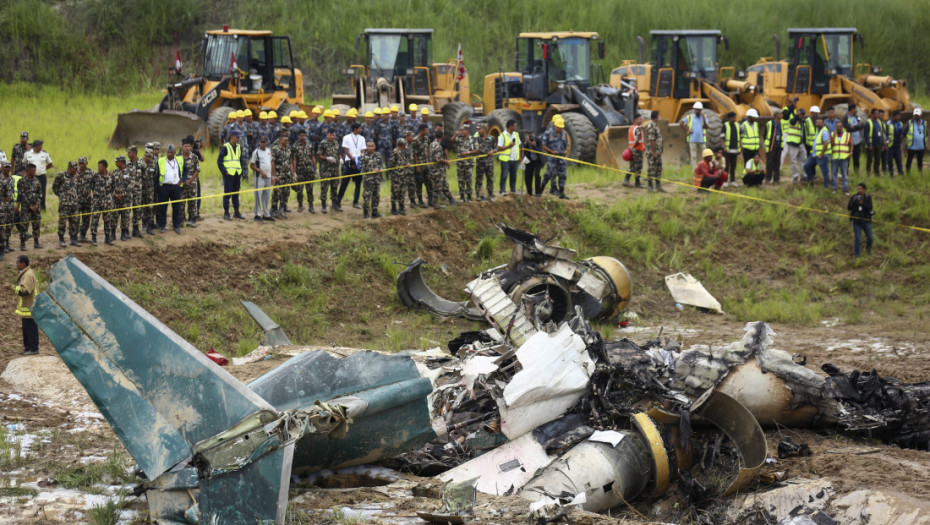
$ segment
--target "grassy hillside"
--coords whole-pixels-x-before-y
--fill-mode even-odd
[[[202,30],[225,24],[246,28],[267,28],[293,37],[298,64],[304,71],[310,97],[327,97],[343,80],[339,72],[347,64],[362,57],[354,48],[355,36],[367,27],[434,27],[434,59],[452,59],[460,41],[473,79],[513,65],[514,37],[522,30],[598,30],[607,45],[606,68],[620,63],[621,59],[638,57],[636,34],[647,36],[650,29],[719,28],[729,36],[731,51],[722,53],[720,63],[745,67],[761,56],[774,56],[773,32],[785,36],[787,27],[820,26],[855,26],[865,35],[866,45],[856,59],[884,65],[888,73],[908,80],[920,92],[930,85],[930,56],[927,41],[920,37],[930,20],[926,2],[902,2],[877,5],[869,0],[819,1],[788,0],[781,2],[750,0],[735,2],[656,0],[649,2],[610,2],[569,9],[559,0],[508,3],[483,0],[444,2],[425,0],[357,0],[348,11],[340,2],[269,0],[261,2],[218,2],[214,0],[87,0],[67,3],[54,0],[0,0],[0,33],[8,37],[6,45],[0,47],[0,62],[14,65],[0,70],[0,79],[30,81],[117,93],[163,84],[166,70],[173,64],[174,50],[180,47],[185,64],[194,65]]]

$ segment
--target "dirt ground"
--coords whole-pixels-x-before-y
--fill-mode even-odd
[[[491,203],[473,203],[465,215],[456,208],[412,212],[407,216],[363,222],[359,209],[327,214],[291,213],[291,219],[269,224],[206,218],[196,230],[185,228],[180,236],[172,232],[109,246],[58,249],[49,235],[42,240],[48,249],[27,252],[39,267],[48,267],[64,255],[73,254],[111,279],[155,281],[178,275],[192,291],[207,294],[216,289],[245,290],[244,281],[229,276],[251,260],[258,267],[279,262],[282,252],[296,246],[312,245],[321,233],[357,226],[381,235],[395,235],[415,241],[420,256],[431,261],[455,261],[473,247],[459,240],[465,220],[530,225],[545,221],[544,201],[522,196],[509,196]],[[38,489],[39,496],[10,495],[4,488],[33,485],[43,478],[55,478],[57,468],[80,463],[83,458],[103,458],[119,447],[118,440],[43,335],[40,358],[20,358],[20,322],[12,315],[0,316],[0,422],[3,426],[22,423],[32,438],[29,460],[4,471],[0,487],[0,523],[71,523],[85,521],[93,499],[81,494],[43,495],[54,489]],[[765,471],[786,471],[789,480],[827,480],[838,495],[864,490],[894,496],[899,505],[930,515],[930,454],[814,430],[798,429],[771,429],[767,431],[770,456],[774,456],[778,441],[786,434],[811,446],[813,456],[780,460]],[[907,319],[865,317],[858,326],[843,325],[828,319],[819,326],[772,325],[776,334],[774,348],[806,356],[808,367],[817,371],[827,362],[845,369],[874,370],[909,382],[930,381],[930,365],[925,358],[930,342],[930,332]],[[405,476],[387,488],[323,489],[296,484],[291,491],[291,504],[308,512],[308,523],[334,523],[331,509],[363,509],[373,505],[393,504],[392,514],[414,520],[415,511],[437,509],[438,499],[413,495],[413,487],[431,480]],[[647,324],[614,329],[613,337],[628,337],[641,344],[659,331],[683,344],[727,344],[743,335],[743,323],[690,310],[678,311],[667,300],[649,304],[652,314]],[[648,523],[659,505],[640,500],[610,516],[579,515],[576,523]],[[478,523],[512,523],[525,514],[525,504],[483,497],[479,501],[487,511]],[[642,190],[582,186],[575,188],[573,197],[607,201]],[[282,357],[227,369],[243,382],[256,378],[284,361]],[[122,521],[144,523],[144,501],[132,502]],[[456,278],[436,284],[439,291],[457,290],[465,283],[457,280],[465,266],[448,268]],[[10,255],[0,263],[0,275],[6,283],[15,275]],[[365,515],[356,522],[421,523],[417,521],[389,521],[386,514]],[[631,303],[633,310],[650,300],[640,296]],[[767,492],[772,487],[756,486],[752,491]],[[567,205],[580,206],[582,201],[573,198]]]

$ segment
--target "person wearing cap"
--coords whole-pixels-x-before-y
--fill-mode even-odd
[[[849,109],[847,114],[841,119],[843,127],[851,134],[852,150],[851,156],[854,172],[858,177],[860,164],[860,157],[863,139],[863,131],[866,125],[858,114],[858,108],[854,103]]]
[[[334,127],[325,127],[326,136],[317,149],[317,156],[318,166],[321,182],[320,188],[321,208],[322,213],[327,213],[327,195],[329,194],[334,212],[342,209],[337,207],[339,180],[339,158],[341,157],[340,146],[336,138],[336,131]]]
[[[567,162],[564,158],[568,152],[568,135],[564,130],[565,124],[562,115],[556,115],[552,120],[553,127],[545,133],[541,140],[541,146],[543,151],[552,155],[546,158],[547,163],[545,176],[536,191],[536,196],[541,196],[545,187],[551,179],[552,185],[549,192],[553,195],[557,195],[561,198],[568,199],[564,189],[567,175]]]
[[[366,111],[363,116],[364,120],[361,124],[361,133],[366,141],[375,141],[374,117],[374,113],[371,111]]]
[[[33,229],[31,236],[34,241],[34,247],[38,249],[42,248],[39,242],[41,223],[41,202],[42,186],[36,175],[36,166],[31,163],[26,163],[26,177],[19,181],[17,210],[20,222],[24,223],[24,228],[21,232],[21,252],[26,250],[25,242],[29,237],[28,230],[30,223]]]
[[[53,168],[53,163],[47,151],[43,151],[43,140],[37,139],[31,143],[32,149],[25,152],[23,159],[23,164],[33,164],[36,168],[36,177],[39,181],[42,189],[41,202],[41,210],[45,212],[46,206],[47,170]]]
[[[780,169],[781,165],[783,137],[782,134],[781,120],[777,114],[773,118],[766,122],[763,141],[763,147],[766,152],[765,160],[766,169],[765,182],[777,184],[780,182]]]
[[[13,173],[19,174],[25,171],[25,165],[23,161],[25,154],[30,148],[29,141],[29,133],[26,131],[22,131],[20,135],[20,139],[18,143],[14,145],[11,151],[12,158],[11,161]]]
[[[497,150],[497,139],[489,134],[487,124],[483,122],[478,125],[476,133],[476,147],[478,151],[479,157],[476,161],[475,192],[476,198],[479,202],[486,199],[493,200],[494,174],[494,159],[493,155]],[[487,188],[487,196],[482,194],[482,187],[486,184]]]
[[[710,148],[705,148],[702,153],[703,158],[694,171],[694,178],[693,182],[694,186],[698,187],[698,191],[704,191],[712,186],[717,190],[719,190],[728,176],[727,172],[721,169],[714,160],[715,156],[714,152]]]
[[[358,111],[356,108],[351,108],[347,110],[343,124],[344,129],[347,133],[351,133],[352,125],[357,123]]]
[[[143,162],[143,172],[141,197],[142,213],[142,226],[148,235],[154,235],[155,221],[155,208],[154,204],[158,202],[156,181],[158,177],[158,169],[157,162],[162,144],[155,142],[146,144]]]
[[[364,186],[362,206],[364,219],[376,219],[382,217],[378,210],[380,199],[380,187],[383,179],[382,174],[384,167],[384,161],[380,154],[376,150],[374,141],[367,141],[365,150],[362,154],[359,160],[360,171],[364,174]]]
[[[94,180],[92,202],[92,214],[90,226],[91,240],[91,245],[98,246],[97,233],[100,219],[103,218],[104,226],[104,231],[108,239],[112,226],[113,217],[110,211],[113,207],[113,194],[114,178],[108,169],[108,162],[105,160],[99,160],[97,166],[97,171],[94,176]]]
[[[1,167],[4,162],[8,162],[9,160],[4,150],[0,149],[0,165]]]
[[[181,190],[181,202],[182,218],[183,223],[184,208],[187,207],[187,220],[186,225],[189,227],[197,227],[197,220],[199,217],[198,201],[197,198],[198,194],[200,169],[200,158],[192,153],[194,141],[193,137],[189,135],[182,140],[182,161],[185,168],[185,172],[182,176],[183,184]],[[243,150],[242,155],[246,155]]]
[[[254,187],[258,191],[254,192],[254,221],[259,222],[267,221],[274,222],[274,218],[271,217],[270,210],[270,195],[272,183],[272,162],[271,151],[268,147],[268,137],[263,135],[259,137],[259,146],[253,151],[250,161],[250,166],[255,177]]]
[[[115,235],[118,226],[121,233],[120,241],[126,241],[131,239],[130,232],[131,213],[132,199],[133,174],[127,166],[126,156],[120,155],[115,158],[116,167],[113,172],[113,200],[114,206],[112,228],[105,243],[111,245],[116,240]]]
[[[292,152],[295,162],[295,166],[296,182],[300,183],[294,186],[294,190],[298,204],[298,212],[304,211],[303,198],[305,191],[307,196],[308,211],[311,213],[316,213],[314,206],[313,186],[312,182],[317,179],[313,145],[308,139],[307,130],[303,129],[298,134],[297,140],[292,148]]]
[[[17,257],[16,265],[18,272],[16,286],[7,284],[6,289],[13,292],[18,299],[18,303],[15,312],[21,319],[24,348],[23,355],[39,355],[39,331],[31,311],[36,299],[38,288],[38,281],[34,272],[30,266],[30,260],[25,254]]]
[[[160,233],[164,233],[167,223],[167,205],[171,203],[172,213],[172,225],[175,233],[180,234],[183,215],[180,202],[182,178],[184,170],[183,158],[176,155],[176,147],[172,144],[168,144],[165,157],[159,158],[157,162],[159,204],[156,209],[157,223]],[[224,183],[226,178],[226,173],[242,168],[238,157],[239,149],[235,148],[236,156],[229,159],[229,163],[225,165],[219,160],[220,169],[224,174]],[[233,129],[229,140],[238,143],[240,132]],[[224,152],[221,148],[220,159],[224,159]]]
[[[407,108],[409,113],[409,121],[412,126],[417,126],[421,123],[420,118],[418,115],[419,108],[417,104],[413,103],[410,103]]]
[[[887,138],[886,129],[883,122],[879,119],[879,110],[874,107],[871,111],[869,120],[866,124],[865,132],[866,154],[866,173],[870,172],[876,176],[880,176],[882,159],[887,148]]]
[[[232,220],[229,210],[231,202],[233,207],[235,218],[244,219],[239,210],[239,194],[241,186],[242,171],[242,157],[245,153],[240,143],[241,133],[237,130],[232,130],[229,139],[220,149],[216,162],[223,179],[224,195],[222,200],[225,220]]]
[[[133,208],[131,211],[132,217],[132,231],[131,236],[135,238],[142,238],[143,236],[140,229],[143,209],[141,208],[142,180],[144,176],[145,168],[144,162],[139,158],[137,146],[131,145],[126,149],[127,163],[127,168],[132,175],[131,196]]]
[[[428,163],[430,140],[427,126],[424,124],[419,126],[414,139],[409,145],[414,166],[414,192],[416,196],[417,202],[411,202],[411,208],[417,207],[424,208],[431,204],[428,199],[432,193],[431,184],[431,180],[429,176],[429,166],[425,165],[417,166],[415,165]],[[427,203],[424,203],[422,195],[424,186],[426,188],[427,198]]]
[[[272,163],[272,183],[274,187],[272,193],[271,216],[277,219],[287,219],[287,203],[290,192],[290,184],[294,181],[295,161],[291,148],[288,143],[288,134],[283,129],[279,131],[278,141],[271,147]]]
[[[916,108],[913,113],[912,117],[907,124],[905,128],[905,138],[904,142],[907,149],[906,171],[910,173],[912,162],[916,156],[918,172],[922,175],[922,169],[924,153],[927,148],[927,127],[922,117],[922,108]]]
[[[799,97],[793,97],[783,109],[781,122],[784,141],[784,157],[782,161],[782,165],[787,163],[790,167],[792,178],[792,182],[796,184],[800,181],[800,174],[807,158],[807,154],[804,145],[802,126],[804,111],[796,107]]]
[[[473,157],[479,153],[474,139],[468,131],[465,124],[455,134],[452,143],[457,158],[456,163],[456,169],[461,202],[472,202],[473,186],[473,174],[475,162]]]
[[[80,216],[78,231],[80,243],[88,242],[87,235],[90,226],[91,216],[93,209],[94,171],[89,168],[87,157],[83,156],[78,159],[77,181],[78,195],[78,202],[77,209]]]
[[[6,252],[12,251],[9,247],[9,239],[12,232],[12,226],[16,197],[16,192],[15,183],[12,177],[12,163],[8,161],[2,161],[0,164],[0,261]]]
[[[706,140],[707,124],[706,117],[702,114],[703,108],[702,102],[698,101],[692,107],[692,111],[679,123],[686,131],[688,138],[689,149],[692,168],[696,169],[699,161],[698,154],[705,149]]]
[[[440,203],[440,197],[445,197],[450,204],[456,204],[448,185],[447,174],[447,170],[449,163],[441,143],[443,136],[442,130],[436,130],[434,140],[430,143],[428,155],[430,184],[430,205],[434,208],[444,208]],[[424,125],[425,124],[421,124],[421,129]]]
[[[428,117],[430,113],[428,107],[423,107],[419,109],[419,117],[415,119],[411,118],[411,122],[416,122],[417,124],[421,123],[430,124]]]
[[[411,150],[407,145],[406,139],[402,138],[397,140],[395,148],[391,153],[389,166],[391,170],[389,174],[391,182],[391,199],[392,215],[406,215],[405,208],[405,195],[408,190],[412,193],[412,182],[413,174]]]
[[[78,193],[79,180],[78,171],[78,163],[70,160],[66,171],[60,173],[54,178],[52,190],[59,200],[58,213],[59,217],[58,226],[59,247],[67,247],[64,235],[67,229],[69,236],[70,244],[74,246],[81,246],[78,242],[79,210]]]
[[[323,108],[320,106],[314,106],[311,110],[309,117],[305,125],[308,131],[308,140],[310,140],[316,152],[319,144],[325,137],[321,136],[320,126],[321,126],[320,118],[323,112]]]

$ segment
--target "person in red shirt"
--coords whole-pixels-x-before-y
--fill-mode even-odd
[[[727,180],[728,175],[714,159],[715,156],[713,151],[709,149],[703,149],[703,160],[699,162],[694,172],[694,186],[698,187],[698,191],[706,191],[705,188],[713,187],[719,190],[724,182]]]

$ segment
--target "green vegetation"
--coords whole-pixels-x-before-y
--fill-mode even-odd
[[[102,485],[124,485],[134,481],[133,476],[128,472],[128,468],[131,464],[130,460],[118,450],[114,449],[104,461],[67,466],[57,470],[56,478],[62,487],[92,492],[101,490]]]
[[[720,64],[747,67],[761,56],[774,56],[773,32],[785,38],[787,27],[857,26],[867,42],[855,60],[884,64],[886,73],[909,80],[911,87],[924,91],[930,81],[930,56],[920,35],[930,20],[930,14],[915,3],[884,4],[879,10],[871,1],[823,2],[749,0],[734,8],[704,0],[683,3],[672,0],[633,3],[615,2],[568,9],[559,0],[540,0],[530,3],[501,3],[488,0],[437,3],[426,0],[360,0],[348,14],[340,3],[268,0],[258,9],[250,2],[225,3],[212,0],[98,0],[64,3],[48,0],[0,0],[0,32],[8,37],[0,53],[0,61],[13,66],[5,68],[0,76],[5,82],[21,80],[108,93],[124,93],[161,86],[179,48],[188,73],[196,69],[203,30],[224,26],[267,30],[291,35],[297,61],[311,97],[328,97],[336,87],[346,88],[341,69],[363,57],[362,50],[355,50],[355,37],[367,27],[434,27],[434,60],[452,60],[461,42],[474,93],[479,92],[483,75],[513,67],[514,37],[521,31],[570,30],[598,31],[606,44],[605,69],[638,56],[637,34],[647,37],[650,29],[719,28],[729,36],[731,50],[721,52]]]
[[[22,454],[21,448],[18,441],[9,439],[9,433],[4,424],[0,426],[0,471],[9,471],[26,464],[26,459]]]
[[[117,525],[120,519],[121,511],[125,505],[122,495],[118,499],[108,498],[105,502],[95,504],[88,511],[88,516],[92,525]]]

